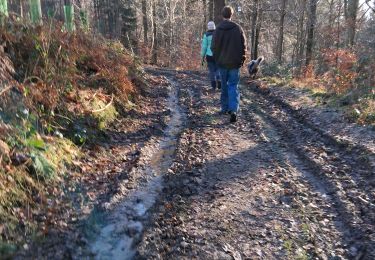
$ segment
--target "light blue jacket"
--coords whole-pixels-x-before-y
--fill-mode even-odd
[[[213,56],[213,53],[211,49],[212,36],[213,32],[206,32],[203,37],[201,47],[201,56],[202,58],[206,56]]]

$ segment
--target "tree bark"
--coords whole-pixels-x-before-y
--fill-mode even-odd
[[[332,32],[332,29],[334,25],[334,10],[335,0],[330,0],[329,3],[329,20],[328,18],[329,22],[329,32]]]
[[[350,48],[351,47],[355,44],[356,26],[357,17],[359,2],[359,0],[350,0],[348,1],[347,14],[347,21],[346,19],[347,27],[347,44]]]
[[[254,0],[253,5],[253,11],[251,19],[251,59],[257,59],[258,53],[259,31],[259,29],[258,31],[260,21],[259,17],[260,15],[259,0]]]
[[[314,41],[314,37],[316,25],[316,20],[317,4],[318,0],[310,0],[308,16],[309,16],[307,29],[307,33],[306,52],[306,61],[305,63],[306,67],[310,65],[312,60],[313,55]]]
[[[282,62],[283,49],[284,33],[284,23],[285,19],[286,11],[287,0],[280,0],[282,1],[281,6],[280,15],[279,28],[279,32],[276,49],[276,55],[277,61],[280,65]]]
[[[1,17],[1,16],[6,17],[8,16],[8,5],[7,0],[0,0],[0,19]]]
[[[148,28],[147,11],[147,0],[142,0],[142,13],[143,17],[142,18],[143,26],[144,42],[147,46],[148,42]]]
[[[340,19],[337,19],[337,25],[336,42],[336,50],[338,51],[340,47],[340,29],[341,25],[340,23]],[[341,17],[342,9],[341,0],[339,3],[338,13],[338,17]],[[339,58],[338,60],[339,55],[336,55],[336,68],[337,68],[339,60]],[[346,12],[345,10],[343,11]],[[345,4],[344,7],[345,8]]]
[[[169,67],[172,61],[173,49],[173,38],[174,32],[173,34],[174,28],[174,7],[172,1],[169,1],[169,19],[168,38],[168,54],[169,58],[168,61],[168,65]]]
[[[303,63],[305,47],[306,42],[305,37],[304,23],[305,17],[305,13],[307,0],[302,0],[302,2],[300,6],[298,22],[297,42],[297,62],[299,70],[298,69],[298,74],[301,74],[301,71]]]
[[[203,9],[204,19],[204,23],[202,29],[203,27],[203,31],[205,31],[207,23],[208,23],[207,7],[207,0],[202,0]]]
[[[346,22],[348,18],[348,0],[344,0],[344,16]],[[341,4],[341,1],[338,3]],[[340,8],[341,10],[341,5]]]
[[[153,0],[152,5],[152,25],[153,29],[152,46],[151,48],[152,54],[151,60],[152,64],[156,65],[158,61],[158,54],[157,56],[158,48],[157,29],[157,25],[156,21],[157,17],[156,8],[156,1],[158,0]]]
[[[69,0],[65,0],[64,4],[64,8],[65,26],[66,30],[70,31],[68,32],[72,32],[75,30],[74,17],[74,6],[73,6],[71,1]]]
[[[226,4],[226,1],[224,0],[214,0],[214,20],[215,24],[219,24],[222,20],[222,13],[221,15],[222,10]]]
[[[214,20],[214,0],[208,0],[209,7],[208,8],[209,20],[212,21]]]
[[[259,9],[259,10],[256,29],[254,45],[254,59],[257,59],[258,57],[259,45],[260,37],[262,26],[262,17],[263,13],[262,9]]]

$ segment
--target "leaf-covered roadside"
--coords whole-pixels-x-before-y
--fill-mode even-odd
[[[372,61],[373,52],[371,49],[363,47],[356,50],[346,49],[340,49],[336,50],[328,49],[324,49],[320,54],[320,63],[314,68],[312,67],[306,68],[303,75],[298,75],[296,69],[288,65],[282,65],[274,63],[267,64],[263,70],[265,77],[264,79],[271,85],[288,88],[292,93],[301,90],[310,92],[312,97],[318,103],[342,110],[345,117],[352,121],[362,125],[375,125],[375,100],[374,77],[372,71],[374,71],[375,65]]]
[[[0,194],[0,255],[5,257],[17,250],[21,246],[28,248],[30,241],[44,237],[54,229],[66,229],[69,222],[76,223],[88,202],[115,189],[117,179],[124,177],[124,172],[136,161],[138,146],[141,140],[163,126],[162,114],[155,117],[146,117],[147,113],[154,113],[152,102],[140,93],[146,94],[148,86],[147,80],[133,58],[119,42],[109,41],[81,31],[71,34],[64,31],[59,23],[51,21],[43,26],[34,27],[27,23],[9,20],[0,27]],[[117,146],[113,146],[117,138],[134,130],[134,135],[129,134],[128,142]]]

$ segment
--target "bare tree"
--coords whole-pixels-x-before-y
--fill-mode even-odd
[[[208,0],[208,8],[209,20],[213,21],[214,19],[214,0]]]
[[[299,4],[298,13],[299,11],[298,17],[297,38],[296,44],[297,46],[297,64],[299,69],[298,74],[300,74],[303,63],[305,47],[306,43],[305,38],[306,40],[306,33],[304,29],[305,14],[306,8],[307,0],[302,0]]]
[[[148,21],[147,16],[148,18],[147,11],[147,2],[146,0],[142,0],[142,20],[143,26],[144,42],[147,46],[148,40]]]
[[[281,0],[280,18],[279,27],[279,33],[276,48],[276,54],[277,62],[281,64],[282,62],[283,49],[284,33],[284,23],[286,14],[286,10],[287,0]]]
[[[348,0],[347,13],[346,21],[347,29],[347,45],[349,46],[353,46],[355,41],[356,27],[357,17],[359,2],[359,0]]]
[[[251,58],[253,59],[257,59],[258,55],[259,41],[261,26],[261,19],[262,11],[260,7],[260,1],[258,0],[254,0],[253,5],[253,11],[251,21]]]
[[[186,61],[186,57],[191,57],[197,54],[202,35],[209,20],[214,20],[217,24],[221,19],[221,11],[227,2],[233,6],[241,7],[241,15],[234,16],[235,21],[241,24],[249,38],[249,44],[252,59],[256,59],[261,52],[270,62],[290,63],[298,69],[310,64],[314,56],[314,50],[322,49],[334,51],[339,53],[341,48],[349,47],[354,51],[358,51],[354,48],[364,27],[368,26],[371,16],[369,12],[375,8],[375,0],[321,0],[224,0],[32,0],[41,2],[43,18],[49,17],[52,12],[55,18],[64,21],[64,6],[71,3],[74,7],[85,11],[85,16],[92,22],[89,26],[94,33],[100,33],[106,37],[121,40],[125,47],[137,50],[140,45],[147,48],[152,62],[165,66],[171,65],[192,64],[195,60]],[[25,11],[30,12],[30,1],[20,0],[7,0],[10,14],[16,13],[22,16]],[[80,18],[81,13],[76,9],[75,18]],[[74,25],[85,21],[76,19]],[[25,19],[31,16],[24,14]],[[364,42],[363,34],[360,42]],[[373,38],[369,35],[369,41]]]
[[[226,4],[226,1],[224,0],[214,0],[214,18],[215,23],[217,24],[221,22],[222,18],[221,12],[223,8]]]
[[[306,52],[306,60],[305,64],[306,66],[310,65],[310,64],[312,60],[314,43],[314,37],[316,25],[317,11],[317,6],[318,0],[310,0],[308,12],[308,18],[307,33]]]
[[[157,25],[156,21],[157,17],[156,8],[157,4],[157,0],[152,0],[152,26],[153,30],[152,45],[151,49],[152,55],[151,61],[153,64],[157,64],[158,60],[158,53],[157,55],[158,49],[157,30]]]

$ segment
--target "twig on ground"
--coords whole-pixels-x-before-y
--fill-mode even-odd
[[[59,114],[55,114],[56,117],[59,117],[67,120],[71,122],[73,122],[73,120],[65,116]]]
[[[2,90],[0,92],[0,96],[2,96],[5,92],[9,91],[12,87],[13,86],[8,86],[6,87]]]
[[[23,82],[24,84],[34,79],[35,79],[41,82],[44,81],[39,77],[35,76],[32,76],[25,78]]]
[[[105,110],[109,107],[110,107],[113,102],[114,98],[113,94],[111,100],[104,108],[103,108],[91,111],[92,113],[96,113],[101,112]]]

